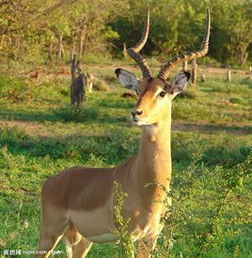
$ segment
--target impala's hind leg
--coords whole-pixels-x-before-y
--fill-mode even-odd
[[[67,252],[68,258],[81,258],[86,257],[92,245],[92,242],[90,242],[83,237],[75,228],[71,225],[68,229],[65,235],[66,250]]]
[[[38,248],[35,257],[49,257],[55,247],[61,238],[63,236],[67,226],[67,219],[63,216],[63,212],[50,209],[47,209],[47,213],[43,211],[42,216],[41,222],[40,237]]]

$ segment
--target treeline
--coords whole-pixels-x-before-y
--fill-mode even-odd
[[[157,56],[161,60],[182,52],[193,49],[198,46],[203,34],[206,7],[210,7],[212,15],[212,22],[209,57],[212,62],[216,61],[225,65],[243,65],[251,63],[252,59],[252,0],[246,0],[60,0],[56,1],[50,0],[0,0],[0,56],[3,60],[8,59],[25,62],[44,63],[57,60],[68,60],[71,53],[74,52],[84,58],[91,55],[104,57],[104,55],[116,57],[122,56],[123,42],[130,46],[139,39],[147,9],[151,9],[151,26],[149,39],[142,53],[150,57]]]

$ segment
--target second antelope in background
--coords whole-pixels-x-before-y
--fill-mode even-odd
[[[79,59],[78,61],[75,54],[73,56],[71,62],[71,79],[72,77],[70,88],[70,94],[71,104],[77,107],[78,108],[82,106],[83,102],[85,99],[86,92],[91,93],[92,93],[93,87],[93,83],[94,75],[91,73],[87,72],[85,76],[85,74],[81,72],[80,63]]]
[[[76,59],[76,55],[73,55],[71,62],[71,79],[72,77],[70,88],[70,94],[71,104],[75,106],[76,106],[77,109],[82,106],[83,102],[83,101],[85,98],[84,80],[84,76],[81,72],[80,64],[79,60]]]

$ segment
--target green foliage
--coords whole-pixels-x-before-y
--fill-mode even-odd
[[[173,205],[170,209],[169,217],[167,215],[164,229],[159,240],[158,249],[154,252],[158,255],[176,257],[181,254],[191,257],[196,256],[208,256],[220,254],[230,258],[235,252],[239,258],[251,254],[252,250],[247,248],[251,241],[247,242],[241,241],[241,236],[246,235],[246,230],[243,226],[239,229],[232,223],[249,223],[249,218],[244,217],[238,212],[234,212],[237,206],[237,196],[245,199],[244,186],[244,182],[248,182],[249,177],[251,180],[251,154],[243,163],[237,164],[233,169],[226,169],[218,166],[210,170],[205,167],[203,163],[199,164],[197,156],[194,156],[193,163],[183,171],[177,172],[174,176],[172,192]],[[249,214],[251,211],[246,200],[243,207],[244,214]],[[194,200],[198,199],[198,205],[196,210]],[[181,245],[186,245],[188,248],[181,249]],[[251,201],[251,194],[249,198]]]
[[[194,99],[199,98],[199,93],[198,91],[194,89],[189,89],[191,90],[187,90],[179,94],[177,98],[181,98]]]
[[[109,89],[109,86],[105,80],[101,79],[95,79],[93,84],[93,88],[96,90],[101,91],[109,91],[110,87]]]
[[[161,0],[157,1],[107,0],[64,1],[56,8],[52,8],[55,4],[53,0],[39,1],[14,0],[16,1],[3,1],[0,7],[1,14],[0,23],[0,56],[9,60],[16,60],[20,62],[41,64],[53,61],[68,61],[72,51],[77,53],[81,58],[90,60],[92,56],[98,56],[102,53],[111,54],[122,57],[122,47],[124,42],[129,46],[134,45],[141,34],[147,8],[151,9],[151,26],[149,39],[143,51],[144,55],[157,56],[163,61],[181,52],[190,51],[199,47],[203,35],[204,27],[205,12],[207,7],[211,8],[212,19],[209,58],[199,62],[214,64],[227,64],[235,66],[243,66],[251,62],[251,44],[252,32],[251,24],[252,6],[251,1],[223,0],[204,1],[200,0]],[[94,58],[98,63],[100,58]],[[62,45],[59,41],[62,36]]]
[[[114,207],[113,212],[114,216],[114,220],[116,224],[117,231],[115,232],[120,240],[119,245],[120,243],[123,248],[122,253],[123,257],[132,257],[132,254],[134,254],[134,245],[131,238],[129,234],[128,227],[130,222],[130,218],[126,219],[123,217],[122,213],[124,202],[127,197],[127,193],[124,192],[121,185],[115,181],[114,183],[113,192],[113,198],[114,204],[113,202]]]
[[[243,162],[245,161],[248,155],[251,151],[251,148],[247,147],[241,146],[237,149],[232,149],[232,140],[231,143],[229,139],[227,139],[225,143],[225,145],[220,146],[216,146],[210,147],[203,153],[200,161],[202,161],[208,165],[214,164],[215,165],[220,165],[226,167],[231,167],[238,163]]]

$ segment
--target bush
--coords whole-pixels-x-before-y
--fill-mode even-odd
[[[109,86],[106,81],[105,81],[101,79],[95,79],[94,82],[93,87],[95,90],[102,91],[108,91],[110,90]]]
[[[199,92],[195,89],[191,88],[192,89],[187,89],[187,90],[181,93],[176,97],[178,98],[182,98],[195,99],[199,96]]]

